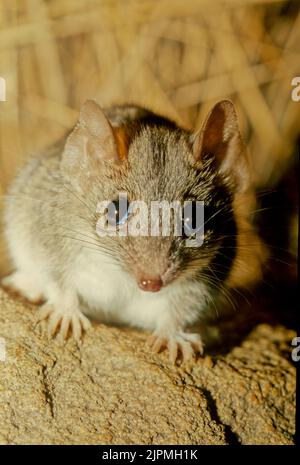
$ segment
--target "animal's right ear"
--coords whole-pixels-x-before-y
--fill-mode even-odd
[[[251,180],[251,171],[249,162],[240,133],[238,123],[237,116],[233,105],[230,101],[224,100],[215,105],[209,114],[200,132],[194,137],[193,144],[193,153],[196,160],[202,163],[206,161],[213,163],[215,170],[224,176],[229,180],[236,190],[243,191],[249,187]]]
[[[98,104],[92,100],[88,100],[82,106],[80,112],[79,121],[67,139],[62,157],[61,168],[66,176],[70,178],[77,178],[83,175],[88,178],[99,165],[103,161],[119,162],[117,147],[113,129],[108,119]]]

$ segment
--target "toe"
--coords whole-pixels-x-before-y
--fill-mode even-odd
[[[82,326],[84,330],[84,331],[88,331],[91,327],[91,323],[87,317],[82,314],[81,316],[80,314],[80,321]]]
[[[60,323],[61,323],[62,317],[59,313],[55,312],[50,315],[48,323],[48,332],[49,336],[53,337],[55,334],[57,330]]]
[[[204,347],[202,342],[201,340],[197,342],[193,342],[192,345],[195,351],[201,355],[203,355],[204,349]]]
[[[169,358],[170,364],[175,365],[177,359],[178,353],[178,344],[176,340],[177,339],[171,338],[168,342]]]
[[[189,342],[195,352],[202,354],[203,354],[203,343],[199,334],[193,333],[182,333],[181,335],[184,340]]]
[[[182,355],[182,361],[185,362],[186,362],[194,358],[195,354],[195,352],[191,344],[191,343],[184,341],[180,343],[180,348]]]
[[[166,342],[165,338],[157,337],[152,347],[153,352],[158,353],[161,351]]]
[[[64,316],[61,323],[60,332],[59,331],[60,337],[64,340],[66,340],[67,339],[70,326],[70,320],[69,316]]]
[[[72,334],[75,340],[78,342],[81,340],[82,330],[82,328],[79,317],[74,315],[71,320]]]

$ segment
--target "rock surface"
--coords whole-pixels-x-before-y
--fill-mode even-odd
[[[295,332],[278,325],[260,324],[253,329],[238,346],[231,349],[225,354],[208,355],[184,367],[170,367],[165,353],[159,355],[149,354],[144,345],[145,333],[94,324],[79,348],[73,341],[69,341],[63,346],[56,341],[50,341],[33,329],[35,308],[10,297],[0,289],[0,337],[2,341],[2,360],[0,356],[0,443],[5,444],[200,444],[292,444],[295,427],[295,370],[290,357],[290,344]],[[3,345],[6,353],[4,362]]]

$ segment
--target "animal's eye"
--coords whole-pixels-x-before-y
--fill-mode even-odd
[[[189,237],[193,237],[196,233],[203,233],[204,218],[203,211],[203,203],[190,202],[187,208],[184,208],[184,213],[182,221],[183,235],[185,238]]]
[[[108,225],[111,226],[121,226],[127,222],[128,218],[128,203],[126,199],[124,198],[120,198],[118,199],[110,202],[110,203],[107,208],[107,215]]]

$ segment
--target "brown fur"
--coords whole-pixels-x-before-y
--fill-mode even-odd
[[[262,268],[268,257],[267,249],[258,235],[249,217],[255,206],[255,197],[253,193],[249,191],[235,197],[233,204],[233,208],[238,230],[237,243],[237,253],[229,276],[225,284],[230,288],[249,288],[258,283],[262,278]]]
[[[116,141],[118,153],[119,157],[122,162],[126,160],[128,156],[129,140],[129,135],[124,126],[120,126],[122,127],[118,127],[114,128],[114,136]]]

